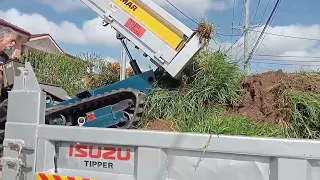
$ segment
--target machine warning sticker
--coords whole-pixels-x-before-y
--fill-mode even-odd
[[[132,161],[133,159],[132,150],[129,148],[118,147],[106,146],[88,145],[82,144],[70,144],[68,150],[68,155],[69,157],[73,157],[79,159],[84,159],[80,161],[83,167],[84,166],[90,168],[114,169],[116,165],[113,163],[125,162]]]
[[[126,29],[127,28],[138,37],[141,38],[145,32],[146,30],[140,25],[131,18],[129,18],[125,24]]]

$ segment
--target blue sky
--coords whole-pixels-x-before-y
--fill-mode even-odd
[[[0,17],[33,33],[50,33],[53,37],[64,50],[65,52],[76,55],[85,52],[95,52],[110,60],[118,60],[120,57],[120,44],[115,40],[113,31],[107,28],[102,28],[99,24],[101,21],[92,10],[73,0],[2,0],[0,3]],[[295,71],[301,68],[314,70],[320,67],[320,63],[314,62],[320,58],[315,58],[311,60],[305,56],[320,56],[319,49],[319,45],[317,40],[304,40],[296,38],[288,38],[276,35],[285,35],[287,36],[320,39],[320,25],[319,12],[320,1],[314,0],[299,0],[286,1],[282,0],[275,17],[272,22],[267,34],[256,54],[276,56],[291,56],[289,57],[271,57],[253,56],[251,66],[253,72],[259,72],[281,68],[287,71]],[[218,27],[218,33],[228,35],[232,34],[231,26],[233,17],[233,6],[234,0],[171,0],[172,3],[186,14],[193,19],[204,19],[214,24]],[[261,19],[268,2],[268,0],[261,0],[256,16],[254,17],[259,0],[251,0],[250,7],[250,21],[251,25],[257,24],[262,20],[261,27],[254,28],[249,37],[250,48],[252,48],[276,1],[277,0],[270,0],[263,19]],[[160,5],[192,29],[196,27],[194,23],[185,17],[179,12],[174,9],[164,0],[154,0]],[[234,8],[234,26],[243,25],[243,0],[236,0]],[[235,36],[220,36],[216,39],[217,44],[213,43],[211,46],[214,50],[220,46],[226,49],[238,38]],[[243,52],[242,38],[234,45],[230,55],[235,59],[241,59]],[[139,53],[133,53],[138,62],[143,68],[147,68],[149,63],[148,59],[144,59]],[[234,35],[241,34],[240,30],[233,30]],[[252,22],[254,18],[256,22]]]

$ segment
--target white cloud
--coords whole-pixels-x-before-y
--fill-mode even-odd
[[[188,14],[190,14],[190,16],[196,17],[203,16],[208,10],[222,11],[233,7],[234,0],[170,0],[171,3],[179,9]],[[87,7],[86,6],[86,5],[79,0],[66,0],[68,1],[62,0],[39,0],[39,2],[50,5],[51,6],[58,12],[63,12],[79,10]],[[160,6],[165,7],[174,8],[165,0],[152,0]],[[236,0],[237,4],[238,0]]]
[[[302,66],[302,68],[308,70],[316,70],[320,68],[320,58],[306,58],[306,56],[319,57],[320,55],[320,50],[319,41],[284,37],[278,35],[282,35],[294,37],[300,37],[314,39],[320,39],[320,24],[308,25],[310,26],[297,24],[296,25],[280,26],[268,27],[268,34],[266,34],[264,39],[262,38],[260,42],[259,49],[256,49],[255,54],[252,59],[251,62],[257,62],[260,58],[259,62],[265,66],[269,66],[269,64],[263,64],[264,62],[277,64],[297,64],[296,66],[290,65],[282,65],[281,67],[286,66],[286,69],[293,71],[300,70]],[[229,51],[230,56],[238,60],[243,58],[243,37],[241,37],[239,41],[233,46],[232,50]],[[249,51],[250,53],[261,32],[264,27],[259,27],[250,31],[249,38]],[[226,50],[231,46],[231,42],[224,42],[216,44],[212,41],[210,45],[212,49],[217,49],[221,47]],[[299,57],[270,57],[272,56],[301,56]],[[255,56],[255,55],[271,55],[269,56]],[[309,62],[314,61],[316,62]]]
[[[58,24],[55,23],[47,19],[41,15],[36,13],[29,14],[20,12],[13,8],[6,11],[0,11],[0,18],[1,18],[26,30],[33,34],[40,33],[49,33],[56,41],[70,44],[93,45],[115,46],[121,43],[116,39],[116,31],[109,26],[104,28],[101,23],[102,19],[98,17],[91,20],[84,21],[84,22],[81,28],[77,27],[74,23],[68,21],[64,21]]]
[[[294,38],[290,38],[273,35],[272,34],[277,34],[296,37],[304,37],[315,38],[320,39],[320,25],[302,26],[304,25],[291,25],[289,26],[280,26],[270,27],[268,31],[270,34],[266,34],[265,38],[261,45],[261,48],[257,50],[257,54],[263,54],[280,55],[285,53],[306,50],[313,48],[317,45],[317,41],[314,41]],[[260,32],[253,32],[250,38],[251,42],[259,36]],[[254,29],[258,31],[262,31],[262,27]]]
[[[108,56],[102,59],[106,60],[108,62],[118,62],[120,61],[112,57]]]
[[[83,3],[79,0],[37,0],[40,2],[44,4],[47,4],[51,6],[58,12],[64,12],[77,10],[82,9],[86,7],[84,3]]]
[[[197,17],[202,16],[207,12],[210,10],[221,11],[228,9],[233,7],[233,0],[196,0],[198,1],[192,0],[170,0],[169,4],[166,0],[152,0],[160,6],[165,7],[174,8],[170,4],[171,3],[172,4],[180,10],[181,10],[188,15],[192,17]]]

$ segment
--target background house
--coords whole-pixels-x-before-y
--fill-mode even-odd
[[[6,53],[10,56],[16,57],[20,57],[22,53],[33,52],[45,52],[55,54],[64,54],[72,58],[75,57],[71,55],[64,52],[63,50],[50,35],[51,34],[32,34],[29,32],[15,25],[0,18],[0,27],[3,26],[8,27],[12,29],[17,32],[18,36],[17,42],[15,48],[14,46],[15,51],[8,52]]]
[[[32,34],[30,37],[29,41],[24,43],[23,46],[24,50],[28,52],[45,52],[55,54],[65,54],[64,52],[55,41],[49,34]]]

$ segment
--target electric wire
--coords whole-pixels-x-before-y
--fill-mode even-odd
[[[256,17],[260,4],[260,0],[258,0],[258,4],[255,12],[253,21],[252,21],[254,24]]]
[[[279,61],[279,62],[283,61],[296,62],[311,63],[320,63],[320,60],[297,60],[289,59],[291,60],[287,59],[264,59],[256,58],[251,60],[256,61]]]
[[[261,54],[257,54],[253,56],[268,57],[282,57],[286,58],[284,57],[289,58],[309,58],[316,59],[320,59],[320,56],[299,56],[295,55],[297,56],[293,55],[273,55]]]
[[[270,15],[269,16],[269,17],[260,35],[253,48],[251,52],[249,53],[248,60],[250,60],[253,54],[258,46],[260,41],[265,32],[269,26],[269,25],[272,21],[278,7],[281,1],[282,0],[277,0],[277,1]],[[263,41],[263,40],[261,41],[262,43]]]
[[[168,0],[165,1],[168,3],[174,8],[182,14],[187,18],[196,24],[198,24],[198,23],[187,15],[178,8]]]
[[[260,20],[259,24],[260,26],[262,22],[265,14],[270,2],[270,0],[268,0],[268,2],[265,9],[261,18],[261,22]]]
[[[301,37],[293,36],[278,34],[274,33],[266,32],[266,34],[277,36],[289,38],[298,39],[305,40],[320,41],[320,39],[318,38],[313,38]],[[248,30],[251,31],[260,32],[262,31],[256,30],[250,29],[252,30]]]
[[[320,64],[310,64],[312,65],[303,64],[289,63],[283,63],[269,62],[264,62],[252,61],[252,63],[257,63],[266,64],[281,65],[296,66],[320,66]]]
[[[235,11],[235,4],[236,0],[234,0],[233,3],[233,7],[232,20],[231,27],[235,26],[234,25],[234,21]],[[231,35],[231,41],[230,42],[234,41],[233,40],[233,28],[231,28],[232,33],[231,31],[232,34]],[[232,49],[231,50],[232,52]]]

